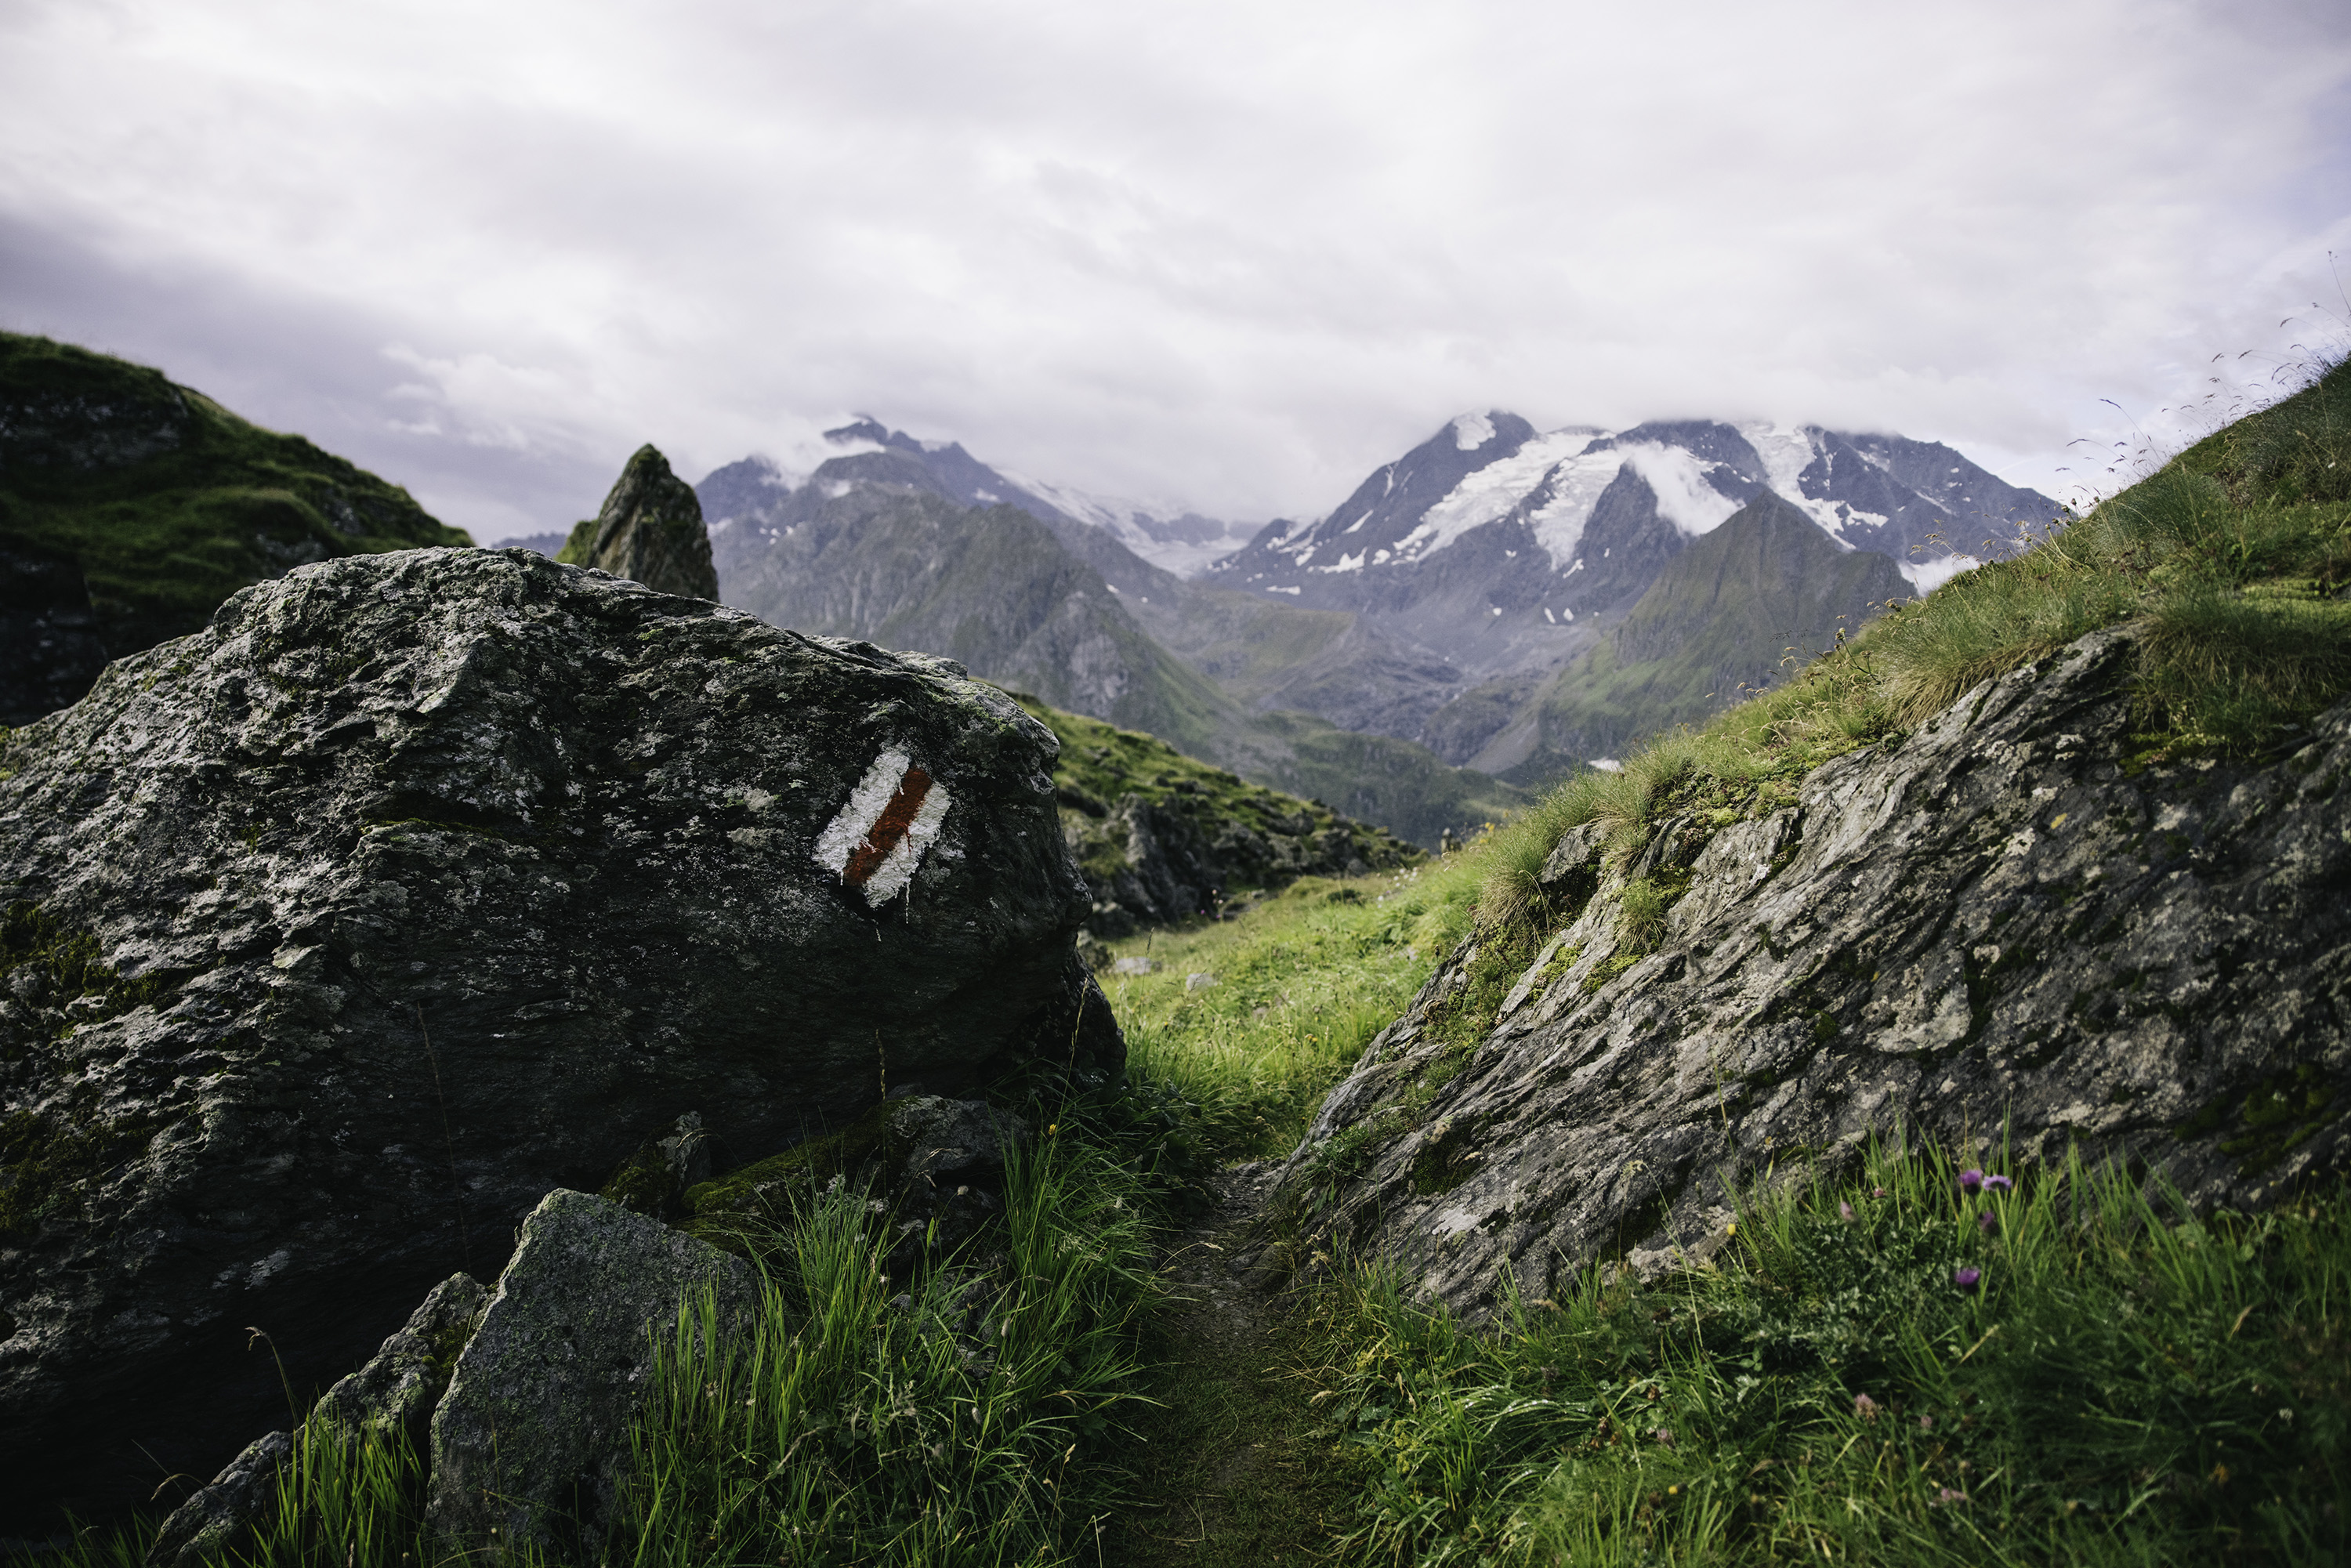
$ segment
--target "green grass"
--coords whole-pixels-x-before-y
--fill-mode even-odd
[[[1236,918],[1121,941],[1113,949],[1117,956],[1148,957],[1150,975],[1102,974],[1100,979],[1128,1036],[1130,1077],[1173,1105],[1196,1157],[1222,1161],[1283,1155],[1297,1144],[1320,1101],[1380,1030],[1395,1018],[1475,920],[1482,855],[1460,853],[1389,875],[1342,880],[1309,876]],[[1213,982],[1195,990],[1188,982],[1196,974]]]
[[[861,1190],[844,1185],[810,1194],[788,1224],[762,1238],[763,1308],[750,1334],[729,1338],[710,1332],[710,1301],[689,1301],[660,1344],[643,1412],[630,1436],[633,1462],[613,1535],[613,1563],[1054,1564],[1093,1560],[1095,1536],[1123,1494],[1125,1435],[1141,1411],[1140,1331],[1160,1291],[1148,1260],[1159,1208],[1151,1175],[1111,1133],[1064,1137],[1058,1126],[1008,1170],[1006,1217],[962,1255],[914,1282],[893,1281],[881,1261],[893,1238]],[[307,1426],[256,1539],[214,1559],[227,1568],[455,1563],[423,1532],[422,1466],[403,1438],[350,1438]],[[38,1563],[81,1568],[135,1561],[159,1521],[90,1533]]]
[[[2337,1563],[2351,1547],[2351,1205],[2340,1191],[2260,1216],[2198,1218],[2116,1174],[2068,1166],[2011,1192],[1964,1192],[1947,1160],[1883,1149],[1854,1186],[1753,1197],[1718,1267],[1687,1270],[1651,1285],[1595,1270],[1556,1301],[1511,1301],[1504,1322],[1483,1333],[1405,1299],[1376,1272],[1349,1274],[1322,1296],[1329,1433],[1359,1451],[1369,1481],[1349,1560],[1399,1563],[1738,1563],[1815,1559],[1907,1563]]]
[[[0,530],[73,557],[82,568],[108,653],[118,657],[201,628],[229,593],[302,562],[353,553],[472,542],[466,534],[434,520],[406,492],[298,436],[263,430],[155,371],[37,337],[0,332],[0,405],[33,411],[23,431],[12,432],[0,497]],[[65,433],[66,445],[92,461],[75,461],[43,439],[49,427]],[[122,433],[167,432],[172,439],[121,444]],[[102,421],[74,412],[110,409]]]
[[[1157,1289],[1143,1260],[1148,1223],[1143,1182],[1094,1146],[1051,1138],[1013,1166],[998,1269],[941,1268],[903,1291],[879,1267],[873,1226],[861,1193],[819,1196],[774,1256],[789,1264],[769,1279],[765,1313],[749,1339],[728,1341],[689,1313],[658,1362],[619,1535],[634,1544],[615,1560],[642,1564],[722,1562],[936,1564],[1054,1563],[1076,1558],[1115,1504],[1109,1459],[1135,1396],[1134,1328]]]

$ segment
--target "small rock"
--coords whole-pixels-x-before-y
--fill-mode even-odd
[[[890,1113],[890,1132],[908,1151],[903,1170],[907,1181],[964,1174],[1002,1166],[1009,1152],[1029,1139],[1029,1128],[1022,1119],[977,1101],[958,1101],[920,1095],[899,1103]]]
[[[434,1287],[402,1330],[391,1335],[365,1366],[334,1384],[314,1407],[312,1416],[350,1432],[413,1428],[426,1423],[450,1382],[450,1371],[488,1302],[489,1292],[462,1271]]]
[[[197,1568],[227,1554],[240,1545],[256,1518],[275,1501],[277,1472],[293,1457],[293,1437],[287,1431],[274,1431],[250,1444],[205,1487],[194,1493],[168,1517],[144,1559],[145,1568]]]
[[[1187,974],[1186,981],[1186,988],[1187,992],[1194,992],[1208,988],[1217,983],[1214,975],[1202,972]]]
[[[1155,972],[1155,966],[1150,958],[1140,955],[1117,958],[1112,967],[1112,972],[1116,975],[1147,975]]]
[[[646,1390],[657,1333],[672,1324],[691,1291],[714,1291],[723,1322],[746,1330],[760,1296],[750,1267],[704,1243],[601,1198],[561,1189],[549,1193],[524,1223],[518,1245],[434,1416],[427,1530],[451,1552],[543,1550],[554,1556],[600,1557],[626,1464],[628,1425]]]

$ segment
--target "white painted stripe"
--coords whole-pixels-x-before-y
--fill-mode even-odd
[[[842,808],[819,835],[811,858],[836,876],[845,875],[850,861],[868,837],[899,789],[912,761],[905,752],[891,747],[876,758]],[[950,791],[934,777],[907,831],[861,888],[870,907],[878,908],[907,887],[929,846],[937,839],[951,803]]]
[[[885,749],[873,762],[843,807],[820,833],[812,854],[816,862],[838,876],[844,873],[851,856],[866,837],[895,793],[911,760],[905,753],[895,749]]]
[[[909,884],[925,851],[937,837],[950,804],[949,791],[935,778],[906,832],[864,884],[863,892],[870,907],[878,908]]]

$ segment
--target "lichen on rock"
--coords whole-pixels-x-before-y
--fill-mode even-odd
[[[720,1333],[745,1334],[760,1305],[760,1281],[748,1265],[658,1222],[584,1193],[551,1191],[523,1223],[519,1241],[433,1416],[427,1532],[452,1552],[489,1554],[501,1560],[538,1549],[562,1559],[599,1562],[628,1460],[628,1428],[650,1386],[658,1345],[706,1309],[708,1325]]]

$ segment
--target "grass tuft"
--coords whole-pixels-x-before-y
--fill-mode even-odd
[[[1648,1285],[1604,1269],[1567,1282],[1553,1301],[1511,1300],[1499,1331],[1483,1333],[1408,1300],[1391,1278],[1358,1272],[1322,1300],[1329,1435],[1358,1450],[1367,1479],[1366,1521],[1346,1545],[1350,1559],[1407,1563],[1731,1563],[1806,1559],[1941,1564],[2339,1561],[2351,1543],[2342,1503],[2351,1485],[2351,1200],[2339,1192],[2262,1216],[2196,1218],[2117,1173],[2068,1165],[2008,1192],[1962,1186],[1954,1163],[1880,1148],[1853,1184],[1754,1197],[1719,1260]]]

